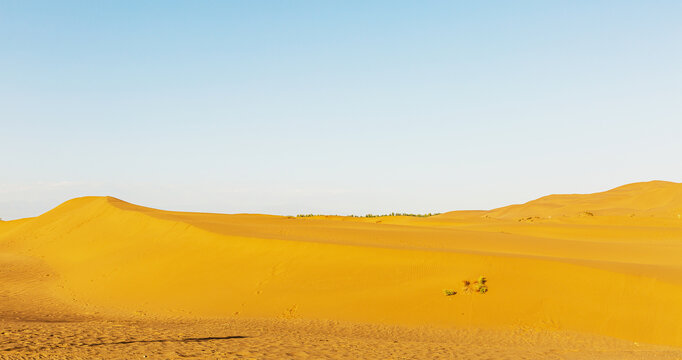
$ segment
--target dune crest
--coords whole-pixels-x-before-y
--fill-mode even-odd
[[[595,215],[612,216],[639,216],[678,217],[682,212],[682,184],[678,183],[662,181],[651,181],[625,185],[601,193],[586,194],[550,195],[523,204],[507,206],[489,211],[487,215],[494,218],[508,219],[513,218],[559,216],[591,216]]]
[[[29,294],[20,298],[24,308],[50,302],[59,311],[80,316],[101,316],[131,318],[234,318],[245,317],[319,319],[383,324],[436,326],[525,327],[581,331],[645,342],[682,346],[682,221],[675,215],[682,207],[682,183],[651,182],[627,185],[601,193],[585,195],[552,195],[523,204],[486,211],[453,212],[427,218],[391,217],[369,219],[340,217],[299,218],[267,215],[234,215],[173,212],[137,206],[112,197],[87,197],[70,200],[38,217],[0,223],[0,275],[13,284],[1,290],[9,294]],[[482,293],[465,289],[462,280],[474,280],[486,276],[488,292]],[[11,270],[22,268],[23,278]],[[28,301],[35,292],[40,300]],[[445,297],[444,289],[455,293]]]

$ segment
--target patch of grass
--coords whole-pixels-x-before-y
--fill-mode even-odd
[[[473,292],[481,294],[484,294],[488,292],[487,278],[483,276],[480,276],[477,281],[463,280],[462,283],[463,284],[462,291],[465,293],[469,294]]]
[[[462,281],[463,285],[463,291],[466,293],[470,293],[470,289],[471,283],[469,280],[464,280]]]
[[[397,213],[393,212],[389,214],[374,215],[376,214],[367,214],[363,217],[370,218],[378,217],[395,216],[400,216],[419,217],[428,217],[438,215],[441,213],[429,213],[423,214],[403,213]],[[357,217],[352,215],[351,215],[351,217]]]
[[[482,277],[479,277],[478,281],[475,282],[476,286],[476,291],[481,294],[485,294],[488,290],[487,284],[487,280],[484,276],[480,276]]]
[[[424,214],[402,213],[397,213],[393,212],[389,214],[367,214],[363,216],[353,215],[345,215],[346,217],[361,218],[375,218],[379,217],[398,216],[421,217],[427,217],[439,215],[442,213],[428,213]],[[299,214],[295,217],[305,217],[328,216],[343,216],[341,215],[336,215],[314,214]]]
[[[457,292],[453,290],[445,289],[444,292],[445,295],[448,296],[452,296],[457,294]]]

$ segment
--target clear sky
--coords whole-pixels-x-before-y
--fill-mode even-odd
[[[596,192],[631,182],[656,179],[682,182],[682,1],[94,1],[0,1],[0,218],[9,219],[37,215],[68,199],[86,195],[109,195],[142,205],[175,210],[285,214],[324,213],[440,212],[459,209],[488,209],[553,193]]]

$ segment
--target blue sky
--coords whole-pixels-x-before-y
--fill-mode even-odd
[[[176,210],[286,214],[308,213],[437,212],[461,209],[484,209],[526,201],[546,194],[600,191],[630,182],[658,179],[682,182],[682,26],[680,1],[460,1],[0,1],[0,218],[35,216],[74,196],[112,195],[137,204]]]

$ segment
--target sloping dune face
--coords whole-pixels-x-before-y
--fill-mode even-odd
[[[88,197],[71,200],[36,218],[0,223],[0,273],[6,298],[21,298],[21,308],[42,307],[46,302],[63,311],[105,316],[181,318],[212,317],[265,317],[345,320],[356,322],[441,326],[532,327],[584,331],[645,342],[682,346],[682,218],[682,183],[652,182],[624,186],[607,192],[588,195],[554,195],[524,204],[489,211],[449,213],[427,218],[398,217],[366,218],[324,217],[299,218],[262,215],[229,215],[171,212],[141,207],[108,197]],[[487,293],[464,288],[463,280],[474,281],[481,276],[487,277]],[[444,289],[457,293],[447,297]]]
[[[682,187],[678,183],[659,181],[644,183],[636,183],[623,186],[605,192],[592,194],[556,195],[547,196],[521,205],[514,205],[493,210],[489,212],[489,216],[497,218],[508,218],[560,216],[584,216],[597,215],[678,217],[682,212]]]

